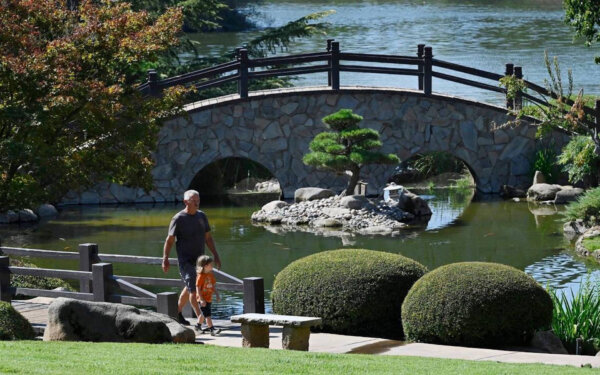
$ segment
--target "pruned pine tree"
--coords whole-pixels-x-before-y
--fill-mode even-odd
[[[385,154],[377,151],[382,145],[379,134],[376,130],[368,128],[359,128],[358,124],[362,121],[363,117],[354,113],[349,109],[342,109],[337,112],[323,118],[323,122],[334,131],[318,133],[309,145],[311,152],[304,156],[303,161],[306,165],[332,170],[339,173],[349,171],[351,176],[344,195],[352,195],[360,177],[360,169],[364,166],[370,164],[397,164],[401,161],[395,154]]]

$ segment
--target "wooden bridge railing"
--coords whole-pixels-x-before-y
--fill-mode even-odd
[[[427,95],[432,95],[433,77],[489,91],[506,94],[507,90],[498,84],[499,79],[511,74],[520,79],[524,78],[522,67],[506,63],[504,75],[432,58],[433,48],[419,43],[416,56],[385,55],[341,52],[339,43],[330,38],[327,42],[326,52],[311,53],[263,58],[249,59],[247,50],[243,48],[236,49],[237,60],[170,78],[159,80],[155,70],[148,71],[148,80],[138,88],[145,94],[158,96],[165,88],[177,85],[194,85],[199,91],[231,82],[238,82],[238,93],[241,98],[248,98],[249,81],[271,77],[294,76],[327,72],[327,85],[333,90],[340,90],[340,72],[368,73],[411,76],[417,77],[417,88]],[[556,94],[539,85],[525,80],[524,84],[530,92],[518,92],[516,98],[506,98],[506,107],[510,109],[521,109],[525,99],[538,104],[547,105],[545,97],[557,99]],[[599,110],[584,107],[584,113],[593,117],[598,117]],[[569,98],[563,98],[568,106],[575,102]],[[532,94],[544,96],[538,97]]]
[[[154,307],[159,312],[176,318],[177,313],[178,293],[172,292],[154,293],[136,285],[145,285],[182,288],[184,283],[178,279],[114,275],[112,263],[125,263],[155,265],[160,265],[163,258],[112,254],[99,254],[97,244],[79,244],[79,252],[72,252],[6,247],[0,247],[0,270],[0,301],[10,301],[14,295],[37,296],[56,298],[65,297],[89,301],[102,301]],[[262,278],[252,277],[240,279],[216,269],[214,270],[218,289],[243,292],[244,312],[264,313],[264,282]],[[56,278],[79,281],[79,292],[24,288],[11,286],[11,274]],[[79,261],[79,270],[71,270],[19,267],[9,266],[9,259],[7,255]],[[176,258],[170,258],[170,264],[175,265],[179,264]],[[114,293],[119,290],[130,294]]]

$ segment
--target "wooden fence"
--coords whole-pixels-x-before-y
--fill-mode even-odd
[[[176,85],[193,86],[199,91],[237,81],[239,98],[247,98],[249,94],[249,81],[272,77],[295,76],[327,72],[327,85],[333,90],[340,90],[340,72],[371,73],[380,74],[413,76],[417,78],[416,87],[426,95],[432,95],[433,77],[489,91],[506,94],[506,88],[499,86],[499,80],[504,77],[513,75],[519,79],[523,78],[523,68],[510,63],[505,65],[505,73],[501,74],[473,68],[433,58],[433,48],[420,43],[417,47],[417,52],[415,56],[388,55],[341,52],[339,43],[329,38],[325,52],[311,53],[263,58],[250,59],[247,50],[243,48],[236,49],[236,60],[185,74],[160,80],[155,70],[149,70],[147,82],[138,87],[143,94],[156,96],[161,95],[162,90]],[[546,98],[557,99],[557,95],[543,87],[525,80],[526,92],[518,92],[515,97],[506,99],[506,107],[510,109],[522,109],[524,99],[543,105],[548,105]],[[584,108],[585,113],[595,118],[600,112],[600,100],[594,109]],[[568,106],[575,102],[569,98],[563,98]]]
[[[128,263],[160,266],[163,258],[99,253],[97,243],[79,244],[79,252],[72,252],[6,247],[0,247],[0,289],[0,300],[10,302],[13,296],[17,295],[51,297],[65,297],[88,301],[113,302],[133,305],[154,307],[159,312],[176,318],[178,308],[178,293],[173,292],[153,293],[137,285],[145,285],[182,288],[184,285],[181,279],[176,279],[114,275],[112,263]],[[243,292],[243,305],[244,312],[264,313],[264,282],[262,278],[252,277],[240,279],[216,269],[214,273],[217,280],[217,289]],[[11,286],[11,278],[12,274],[56,278],[79,281],[79,292],[24,288]],[[9,255],[79,261],[79,270],[48,269],[10,266]],[[171,265],[178,265],[177,259],[169,258]]]

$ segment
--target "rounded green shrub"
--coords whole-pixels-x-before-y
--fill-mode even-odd
[[[22,340],[33,339],[35,338],[35,334],[31,325],[10,303],[4,302],[0,302],[0,340]]]
[[[552,319],[552,300],[548,293],[532,278],[523,272],[512,267],[494,263],[466,262],[446,265],[432,271],[416,282],[409,292],[402,307],[402,319],[407,339],[414,341],[454,345],[483,346],[522,345],[528,342],[536,330],[550,326]]]
[[[395,254],[376,251],[355,249],[344,249],[321,252],[295,261],[282,270],[276,277],[272,293],[273,309],[277,314],[321,317],[323,321],[321,331],[341,334],[362,335],[373,337],[399,338],[403,336],[401,317],[402,303],[409,289],[427,271],[424,266],[408,258]]]

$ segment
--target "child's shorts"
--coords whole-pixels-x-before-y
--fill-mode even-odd
[[[201,310],[202,313],[205,318],[211,317],[211,303],[209,302],[208,301],[204,307],[200,306]]]

